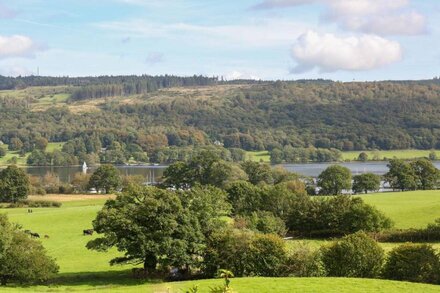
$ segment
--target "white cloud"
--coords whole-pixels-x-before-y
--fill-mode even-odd
[[[415,35],[425,33],[427,24],[425,16],[411,9],[409,0],[391,0],[389,1],[379,0],[281,0],[266,0],[253,7],[257,9],[272,9],[290,7],[309,4],[320,4],[326,6],[327,10],[322,17],[325,21],[335,22],[341,27],[348,30],[383,35]]]
[[[292,49],[292,57],[296,60],[297,66],[291,71],[294,73],[302,73],[317,68],[322,72],[331,72],[341,70],[356,71],[369,70],[379,68],[401,60],[403,55],[401,47],[399,43],[382,38],[378,36],[370,35],[363,35],[359,37],[339,37],[333,34],[321,34],[311,31],[309,31],[298,38]]]
[[[215,25],[207,26],[184,23],[170,23],[168,24],[154,23],[139,19],[116,22],[109,22],[96,24],[99,28],[127,35],[150,38],[166,38],[174,40],[178,39],[182,41],[191,43],[198,42],[202,45],[236,47],[266,47],[291,44],[292,39],[297,37],[306,30],[311,27],[301,23],[283,20],[276,20],[272,19],[255,21],[243,24],[227,25]]]
[[[256,75],[252,74],[248,72],[234,71],[233,71],[225,74],[224,77],[227,80],[260,80],[260,78]]]
[[[36,44],[32,39],[26,36],[19,35],[7,36],[0,36],[0,58],[23,57],[33,57],[36,51],[40,50],[42,48]]]

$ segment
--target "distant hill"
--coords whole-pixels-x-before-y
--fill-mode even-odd
[[[104,146],[111,140],[142,145],[145,140],[152,140],[155,147],[222,144],[226,147],[242,148],[246,150],[260,150],[286,147],[305,147],[334,148],[342,150],[387,149],[423,149],[440,148],[440,83],[438,79],[419,81],[352,82],[344,83],[325,80],[279,81],[238,81],[228,82],[200,76],[186,77],[164,76],[126,76],[108,77],[73,78],[29,77],[12,78],[0,77],[0,113],[0,140],[8,144],[12,138],[17,137],[31,145],[34,137],[42,136],[51,141],[67,141],[77,137],[94,134],[99,138]]]

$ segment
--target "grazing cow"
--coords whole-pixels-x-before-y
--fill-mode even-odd
[[[50,238],[49,235],[44,235],[45,240],[46,239],[49,239]]]
[[[32,239],[33,238],[40,238],[40,235],[37,233],[30,232],[32,233],[30,233]]]
[[[94,231],[93,229],[86,229],[84,230],[83,231],[83,236],[89,235],[93,235]]]

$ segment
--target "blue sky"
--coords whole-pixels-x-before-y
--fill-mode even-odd
[[[35,74],[38,66],[41,75],[67,76],[133,74],[167,74],[188,75],[197,74],[223,76],[228,79],[239,78],[276,79],[325,78],[346,81],[352,80],[425,79],[440,75],[440,4],[438,0],[244,0],[237,1],[187,0],[0,0],[0,74],[13,76]]]

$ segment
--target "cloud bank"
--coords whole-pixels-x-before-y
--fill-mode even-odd
[[[0,59],[16,57],[21,57],[30,58],[34,56],[36,51],[40,50],[42,48],[36,44],[32,39],[26,36],[19,35],[7,36],[0,36]]]
[[[291,7],[300,5],[315,4],[323,5],[327,8],[325,13],[320,17],[325,21],[332,22],[347,30],[364,33],[371,33],[381,35],[416,35],[425,33],[427,30],[427,24],[426,17],[411,8],[409,0],[393,0],[389,1],[377,0],[282,0],[266,0],[253,7],[255,9],[275,9]]]
[[[385,39],[381,37],[372,35],[364,35],[357,37],[339,37],[333,34],[320,34],[313,31],[309,31],[298,38],[292,49],[292,57],[297,61],[297,66],[293,68],[292,73],[302,73],[317,68],[322,72],[332,72],[340,70],[354,71],[369,70],[379,68],[401,60],[403,55],[401,47],[399,43]]]

